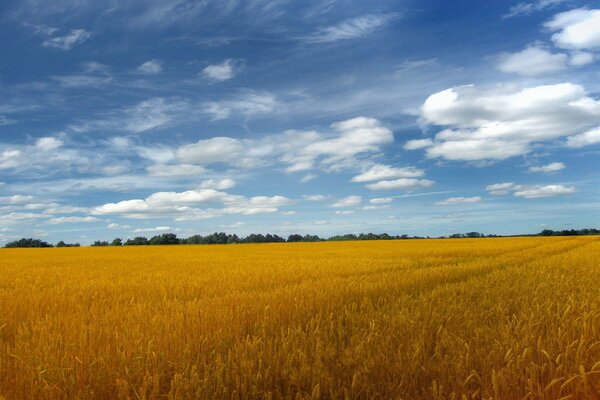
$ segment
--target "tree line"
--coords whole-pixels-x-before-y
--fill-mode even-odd
[[[274,234],[251,234],[245,237],[240,237],[235,234],[229,234],[222,232],[216,232],[205,236],[199,235],[193,235],[187,238],[179,238],[176,234],[166,233],[147,238],[142,236],[126,239],[116,238],[110,242],[97,240],[90,246],[129,246],[152,245],[219,244],[264,243],[303,242],[342,241],[389,240],[422,239],[429,239],[429,236],[390,235],[386,233],[381,234],[369,233],[337,235],[326,238],[322,238],[316,235],[291,234],[287,238]],[[40,239],[28,238],[23,238],[5,244],[4,248],[20,248],[79,247],[80,243],[66,243],[62,240],[54,245]],[[534,235],[510,235],[513,236],[565,236],[600,235],[600,230],[592,228],[585,229],[555,230],[546,229]],[[465,233],[456,233],[438,238],[479,238],[502,237],[502,235],[486,234],[478,232],[469,232]]]

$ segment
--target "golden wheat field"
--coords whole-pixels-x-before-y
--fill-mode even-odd
[[[202,246],[39,249],[6,249],[0,251],[0,397],[7,399],[487,399],[600,399],[600,238],[593,237],[518,238]]]

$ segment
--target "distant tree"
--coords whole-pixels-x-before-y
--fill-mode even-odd
[[[464,236],[467,238],[478,238],[486,236],[481,233],[477,232],[469,232],[464,234]]]
[[[5,244],[4,248],[46,248],[53,247],[52,245],[44,241],[38,239],[28,238],[23,238],[18,240],[10,242]]]
[[[302,239],[303,242],[317,242],[322,241],[324,240],[317,235],[312,235],[306,234]]]
[[[200,235],[195,235],[191,236],[186,239],[184,239],[184,243],[187,244],[203,244],[203,240],[204,238]]]
[[[304,237],[302,235],[298,234],[292,234],[288,236],[287,242],[300,242],[304,241]]]
[[[54,246],[58,248],[63,247],[80,247],[80,244],[78,243],[71,244],[69,243],[65,243],[65,242],[61,240]]]
[[[139,236],[132,239],[128,239],[124,244],[126,246],[132,246],[148,245],[149,243],[148,239],[145,237],[143,237]]]
[[[115,238],[111,243],[110,245],[113,246],[122,246],[123,244],[122,239],[120,238]]]
[[[97,240],[92,244],[90,245],[96,247],[100,247],[109,246],[109,243],[106,241],[101,241]]]
[[[152,245],[173,245],[180,244],[180,241],[175,234],[171,233],[167,233],[163,234],[154,236],[149,240],[149,244]]]

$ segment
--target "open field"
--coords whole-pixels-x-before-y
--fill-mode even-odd
[[[9,249],[0,251],[0,398],[13,399],[241,399],[249,398],[346,399],[596,399],[600,398],[600,238],[593,237],[520,238],[251,245],[43,249]]]

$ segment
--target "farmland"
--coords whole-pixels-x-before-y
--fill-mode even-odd
[[[0,250],[0,398],[8,399],[382,399],[599,399],[600,393],[600,242],[599,237],[519,238],[197,246],[155,246],[116,248],[10,249]]]

